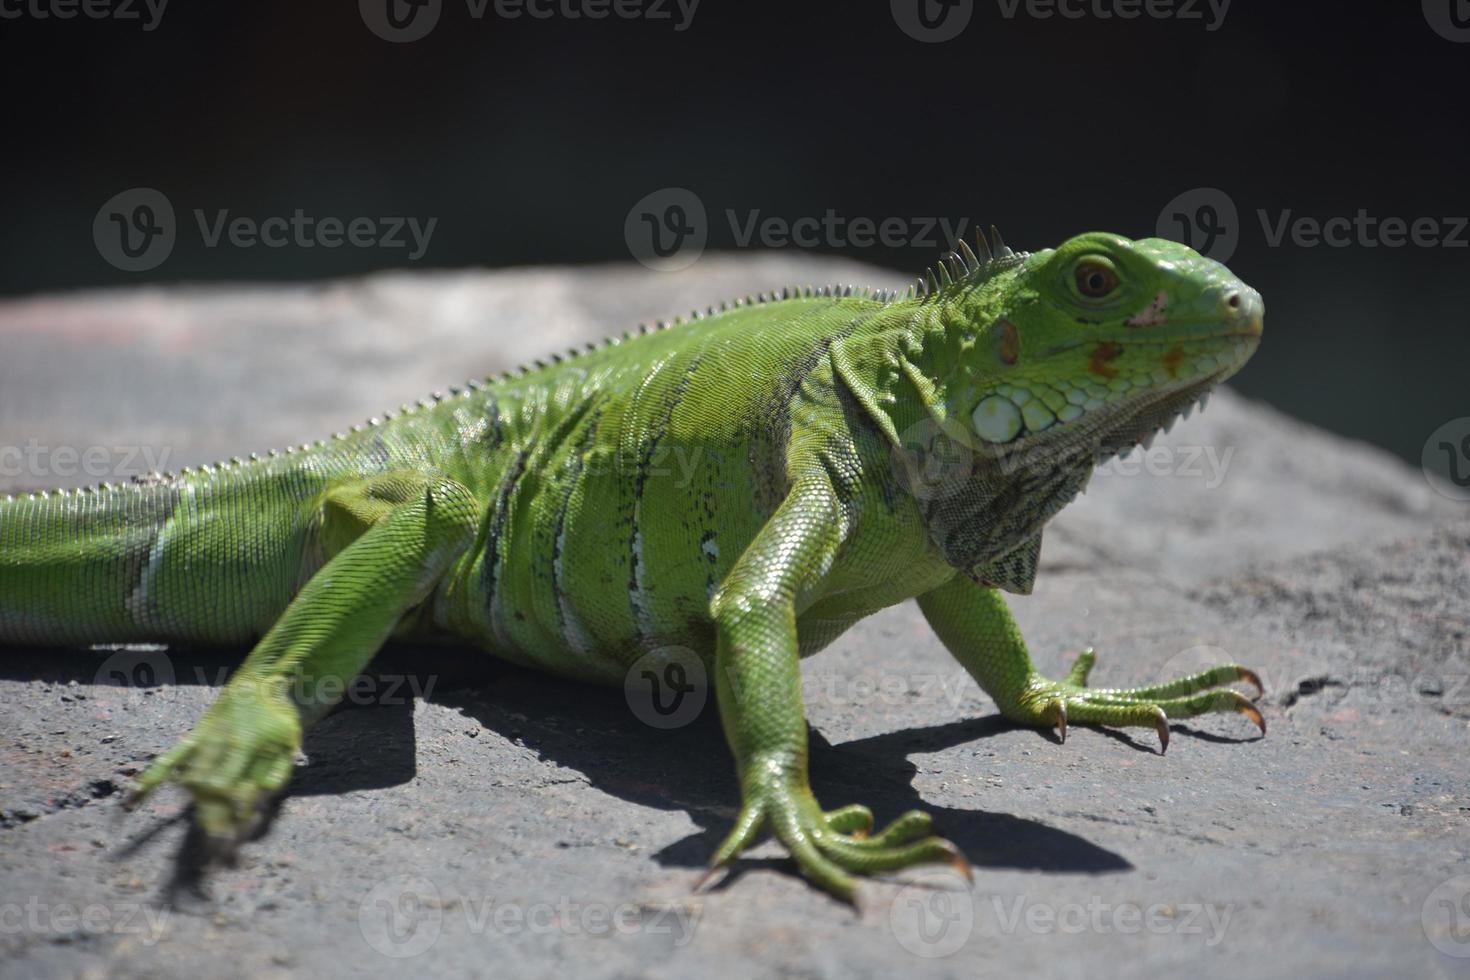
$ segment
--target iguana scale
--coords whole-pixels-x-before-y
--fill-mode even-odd
[[[131,642],[254,646],[193,731],[138,777],[138,796],[170,780],[187,788],[206,838],[230,845],[251,829],[264,801],[287,785],[305,728],[325,714],[342,691],[390,637],[449,636],[507,660],[580,680],[620,684],[638,657],[669,646],[693,650],[709,672],[741,787],[742,806],[711,867],[727,866],[765,830],[775,834],[814,883],[850,900],[854,877],[938,860],[969,868],[918,810],[871,834],[872,814],[859,804],[825,811],[810,792],[799,663],[871,613],[913,597],[939,638],[1010,720],[1065,730],[1068,722],[1154,727],[1167,745],[1167,718],[1233,710],[1265,725],[1250,699],[1222,685],[1256,676],[1232,663],[1149,688],[1088,689],[1089,650],[1060,682],[1038,675],[1000,593],[1030,591],[1044,523],[1084,488],[1096,462],[1147,439],[1243,365],[1260,343],[1262,299],[1223,266],[1171,241],[1088,233],[1036,254],[964,244],[904,293],[809,287],[738,301],[459,389],[310,446],[110,487],[0,499],[0,643],[58,645]],[[654,464],[671,451],[698,463],[685,481]]]

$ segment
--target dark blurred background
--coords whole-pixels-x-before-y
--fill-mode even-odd
[[[5,296],[178,281],[315,280],[394,266],[447,267],[631,261],[624,223],[638,200],[668,187],[689,188],[707,208],[708,249],[739,247],[727,216],[921,218],[996,222],[1016,248],[1041,248],[1087,228],[1183,238],[1221,255],[1268,299],[1267,341],[1236,386],[1309,421],[1380,444],[1416,463],[1433,429],[1470,411],[1463,374],[1470,365],[1470,189],[1466,188],[1470,2],[1456,0],[1362,5],[1251,1],[1153,0],[1156,17],[1141,0],[1063,0],[1064,17],[1047,0],[894,0],[894,4],[769,4],[644,0],[639,17],[619,16],[606,0],[538,0],[544,19],[473,0],[217,4],[84,0],[0,0],[6,173],[0,291]],[[437,217],[426,251],[410,262],[407,247],[208,247],[193,214],[238,216]],[[117,268],[94,241],[94,221],[111,197],[140,186],[160,190],[177,212],[176,242],[164,261],[143,272]],[[931,244],[856,245],[827,236],[813,248],[913,272],[938,254]],[[1356,221],[1330,244],[1276,229],[1296,219]]]

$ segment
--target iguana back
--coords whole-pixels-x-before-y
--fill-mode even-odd
[[[438,626],[477,636],[510,658],[582,674],[604,673],[648,646],[709,638],[708,600],[722,573],[781,499],[786,487],[783,456],[790,399],[834,338],[886,309],[883,300],[819,294],[747,301],[605,342],[540,365],[466,385],[316,443],[124,484],[0,498],[0,642],[73,645],[124,642],[248,645],[259,638],[334,551],[322,534],[328,496],[334,489],[398,471],[435,469],[467,487],[482,505],[480,540],[436,594]]]

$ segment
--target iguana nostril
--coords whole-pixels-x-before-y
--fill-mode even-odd
[[[1233,309],[1239,309],[1241,302],[1240,293],[1236,292],[1230,294],[1227,300],[1228,305]]]

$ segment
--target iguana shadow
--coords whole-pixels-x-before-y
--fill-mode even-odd
[[[293,776],[289,796],[329,795],[405,784],[414,778],[417,751],[412,708],[417,697],[455,709],[493,733],[526,747],[543,760],[581,773],[593,789],[641,806],[686,813],[700,829],[653,852],[652,858],[664,867],[702,868],[734,820],[739,792],[712,696],[696,719],[675,729],[661,730],[639,721],[619,690],[576,683],[449,648],[390,646],[375,661],[369,673],[389,681],[375,686],[376,701],[345,705],[307,732],[304,748],[310,762]],[[996,715],[924,727],[916,727],[833,745],[816,729],[809,737],[812,784],[818,797],[831,807],[859,801],[871,807],[880,825],[908,809],[926,809],[934,818],[937,831],[958,845],[978,868],[1008,868],[1060,873],[1111,873],[1133,868],[1125,858],[1067,831],[1006,813],[934,805],[911,785],[918,768],[908,758],[991,737],[1015,727]],[[97,683],[97,656],[78,651],[75,657],[47,654],[8,659],[0,669],[0,676]],[[169,651],[178,684],[217,685],[239,657],[208,652]],[[205,870],[197,834],[189,833],[179,847],[172,890],[198,885]],[[173,820],[141,831],[124,849],[141,847]],[[787,862],[745,860],[736,872],[764,866],[791,868]],[[256,836],[265,834],[278,809],[272,806]],[[181,719],[180,736],[195,719]]]
[[[702,868],[734,821],[739,790],[712,696],[694,721],[665,731],[639,721],[619,690],[567,682],[532,671],[506,667],[469,685],[442,678],[430,700],[456,709],[492,731],[535,752],[542,759],[581,773],[594,789],[638,805],[685,812],[700,829],[652,854],[665,867]],[[880,824],[910,809],[926,809],[934,818],[937,831],[958,845],[977,867],[1023,869],[1062,873],[1108,873],[1132,869],[1127,859],[1071,833],[1011,814],[936,805],[923,799],[911,783],[918,769],[908,758],[989,737],[1014,728],[997,715],[926,727],[918,727],[833,745],[816,729],[809,732],[811,776],[815,794],[831,807],[858,801],[871,807]]]

